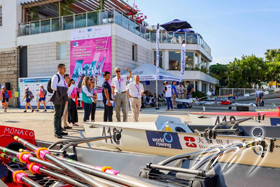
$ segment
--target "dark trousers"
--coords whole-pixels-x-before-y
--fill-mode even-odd
[[[108,122],[106,121],[112,122],[113,120],[112,121],[113,111],[113,106],[107,106],[105,102],[104,105],[104,122]]]
[[[170,108],[173,109],[172,100],[171,102],[171,97],[166,97],[167,107],[169,111]]]
[[[89,117],[91,113],[92,109],[92,104],[90,103],[84,103],[84,121],[85,123],[88,119],[89,121]]]
[[[68,102],[68,122],[74,124],[77,122],[78,122],[78,116],[76,102],[71,99],[69,99]]]
[[[92,103],[91,117],[91,120],[94,121],[95,121],[95,117],[96,107],[96,103]]]
[[[54,105],[55,112],[54,115],[54,132],[56,135],[60,135],[61,131],[62,133],[61,123],[61,119],[63,115],[64,107],[65,109],[65,104],[61,104],[63,105]]]

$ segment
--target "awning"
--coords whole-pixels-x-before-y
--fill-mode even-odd
[[[156,79],[156,66],[149,64],[143,64],[132,70],[132,72],[133,76],[138,75],[139,75],[140,79],[140,81],[155,81]],[[167,72],[160,68],[160,72],[159,72],[157,80],[162,81],[180,81],[180,78]],[[130,73],[126,73],[123,75],[127,75]],[[179,75],[179,70],[178,73]]]
[[[99,1],[97,0],[81,0],[83,1],[76,0],[72,5],[71,3],[72,13],[80,13],[92,11],[96,11],[98,9],[99,5]],[[21,3],[24,9],[27,8],[49,4],[48,9],[47,8],[49,14],[52,15],[51,12],[55,11],[58,15],[58,7],[53,5],[53,3],[57,3],[63,1],[61,0],[27,0]],[[121,13],[122,13],[126,14],[131,7],[130,5],[123,0],[108,0],[104,1],[104,9],[113,9],[113,8],[117,10]]]

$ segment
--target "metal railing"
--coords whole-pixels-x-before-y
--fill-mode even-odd
[[[83,13],[51,18],[28,22],[29,23],[19,23],[19,36],[23,36],[44,33],[73,29],[93,26],[109,24],[115,23],[126,29],[147,40],[151,42],[155,43],[156,39],[156,35],[155,31],[150,31],[146,28],[147,26],[140,24],[138,24],[122,13],[120,13],[114,9],[108,9],[108,10],[88,12]],[[181,44],[184,39],[187,44],[198,44],[211,56],[211,49],[198,33],[172,32],[160,31],[160,43],[166,43]]]
[[[252,88],[220,88],[219,90],[219,94],[220,96],[225,95],[243,96],[247,95],[247,96],[251,95],[255,95],[255,94],[258,89]],[[270,94],[271,92],[275,92],[278,90],[272,89],[261,89],[264,91],[268,91]]]

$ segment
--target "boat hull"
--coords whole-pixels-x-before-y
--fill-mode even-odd
[[[276,126],[280,125],[280,117],[278,116],[279,112],[243,112],[239,113],[235,112],[227,113],[212,113],[202,112],[199,112],[195,113],[189,113],[191,124],[196,125],[215,125],[221,122],[237,120],[237,119],[248,118],[252,117],[254,119],[246,121],[240,124],[242,126]],[[265,116],[263,120],[261,119],[259,122],[258,115]]]
[[[129,176],[138,177],[141,170],[145,167],[147,163],[152,163],[156,164],[168,158],[167,156],[162,156],[143,154],[127,152],[112,151],[96,149],[91,149],[83,147],[76,147],[76,152],[78,157],[78,161],[88,164],[94,165],[109,166],[120,172]],[[218,182],[214,185],[217,187],[230,187],[243,186],[250,187],[273,186],[279,186],[279,181],[280,169],[276,168],[264,167],[258,167],[253,173],[249,175],[250,171],[252,170],[252,166],[240,164],[236,164],[227,172],[221,172],[221,168],[225,167],[223,163],[219,163],[215,168],[214,172],[219,175]],[[189,160],[184,160],[185,163],[180,166],[183,168],[189,168],[193,165],[193,161]],[[37,145],[41,147],[47,147],[52,143],[48,142],[37,141]],[[70,152],[73,150],[69,148],[66,152]],[[175,166],[175,164],[171,162],[170,166]]]
[[[104,148],[116,150],[163,156],[172,156],[176,155],[183,154],[204,150],[210,147],[217,145],[226,146],[231,145],[234,143],[241,143],[245,141],[251,142],[254,137],[230,136],[217,136],[217,138],[210,143],[208,142],[197,134],[192,133],[168,132],[153,130],[136,129],[132,128],[134,123],[130,123],[131,128],[123,128],[120,123],[86,123],[84,124],[86,135],[87,137],[102,136],[107,136],[114,133],[117,129],[122,131],[122,135],[120,143],[116,144],[112,139],[95,142],[91,143],[92,146],[100,148]],[[274,148],[273,153],[267,152],[260,165],[270,167],[280,167],[280,163],[276,155],[280,155],[280,140],[276,139]],[[259,156],[257,155],[251,150],[247,149],[241,153],[242,157],[238,162],[240,164],[254,165]],[[226,156],[220,161],[228,161],[228,157]]]

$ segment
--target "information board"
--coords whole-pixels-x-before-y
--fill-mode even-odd
[[[27,86],[32,93],[33,93],[34,97],[34,99],[32,99],[30,103],[33,108],[36,109],[39,98],[39,97],[37,94],[39,93],[40,85],[41,84],[43,85],[45,90],[47,90],[47,84],[51,77],[33,77],[31,78],[19,78],[18,83],[19,81],[19,104],[20,108],[25,108],[26,100],[25,98],[23,102],[22,100],[25,94],[25,89]],[[52,94],[48,92],[46,96],[46,100],[45,100],[47,104],[47,108],[49,108],[52,106],[52,102],[48,102]],[[39,109],[43,109],[44,108],[43,104],[41,104]]]

